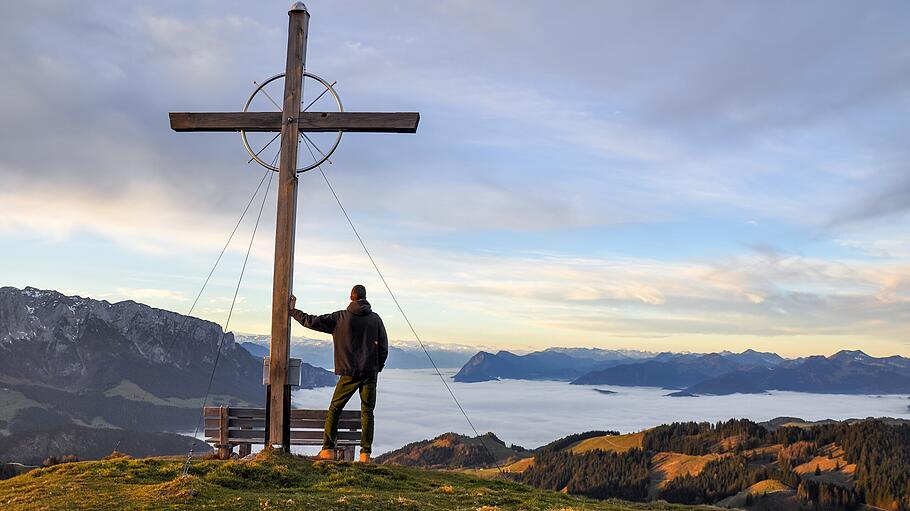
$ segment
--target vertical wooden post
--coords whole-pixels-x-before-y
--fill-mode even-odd
[[[279,165],[279,177],[273,285],[272,321],[270,351],[269,380],[270,387],[267,443],[274,445],[280,441],[285,452],[289,450],[289,423],[286,411],[289,405],[285,398],[286,392],[290,329],[289,300],[292,290],[297,198],[297,153],[299,133],[298,117],[300,112],[301,88],[305,63],[306,44],[309,15],[302,2],[296,2],[289,12],[289,27]]]
[[[229,409],[224,406],[219,406],[219,433],[218,454],[220,459],[230,459],[232,451],[232,447],[229,442],[229,426],[228,422],[229,418]]]

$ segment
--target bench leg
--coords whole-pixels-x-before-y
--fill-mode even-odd
[[[243,458],[251,454],[251,444],[247,443],[242,443],[244,444],[239,444],[238,448],[239,452],[239,457]]]
[[[218,444],[218,455],[219,459],[226,460],[230,459],[233,451],[233,445],[229,444]]]
[[[350,445],[345,447],[345,460],[348,461],[354,461],[355,451],[354,445]]]

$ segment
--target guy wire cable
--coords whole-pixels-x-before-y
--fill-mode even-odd
[[[433,367],[436,373],[483,447],[487,452],[500,474],[504,473],[502,468],[476,428],[444,377],[410,321],[378,266],[347,212],[334,188],[320,165],[316,165],[319,171],[360,244],[390,296]],[[311,155],[316,159],[308,145],[307,148]]]
[[[202,412],[194,430],[193,439],[183,470],[183,475],[187,476],[193,452],[199,430],[199,426],[205,415],[204,408],[211,390],[216,370],[219,362],[223,344],[228,331],[231,319],[253,244],[256,235],[272,180],[273,174],[270,170],[268,173],[269,179],[260,207],[240,273],[226,321],[218,344],[215,358],[207,386],[207,389],[202,402]]]
[[[268,169],[264,174],[258,185],[251,196],[247,204],[229,236],[211,269],[204,281],[191,306],[184,316],[184,320],[176,331],[174,336],[165,352],[168,352],[173,348],[178,336],[185,326],[200,298],[227,249],[242,221],[249,209],[265,180],[272,173]]]

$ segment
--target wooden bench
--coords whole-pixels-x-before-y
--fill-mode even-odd
[[[252,444],[264,444],[266,415],[264,408],[222,407],[204,407],[204,432],[207,443],[211,443],[218,451],[219,457],[226,459],[231,457],[235,446],[239,447],[239,457],[250,454]],[[306,445],[321,446],[323,441],[324,422],[327,414],[327,410],[311,410],[291,409],[290,414],[290,444],[295,445]],[[339,423],[335,455],[336,460],[353,461],[355,447],[360,444],[361,432],[360,411],[342,411]]]

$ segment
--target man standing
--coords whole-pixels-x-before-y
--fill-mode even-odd
[[[290,296],[290,315],[305,327],[333,335],[335,374],[340,375],[329,407],[325,424],[323,446],[318,459],[332,459],[337,437],[338,424],[341,412],[354,393],[359,391],[361,402],[361,419],[362,425],[360,462],[369,463],[374,432],[374,411],[376,399],[377,374],[383,369],[388,355],[388,341],[386,332],[380,316],[371,310],[370,304],[366,299],[365,286],[357,284],[352,288],[348,307],[344,310],[322,315],[311,315],[296,309],[296,296]]]

